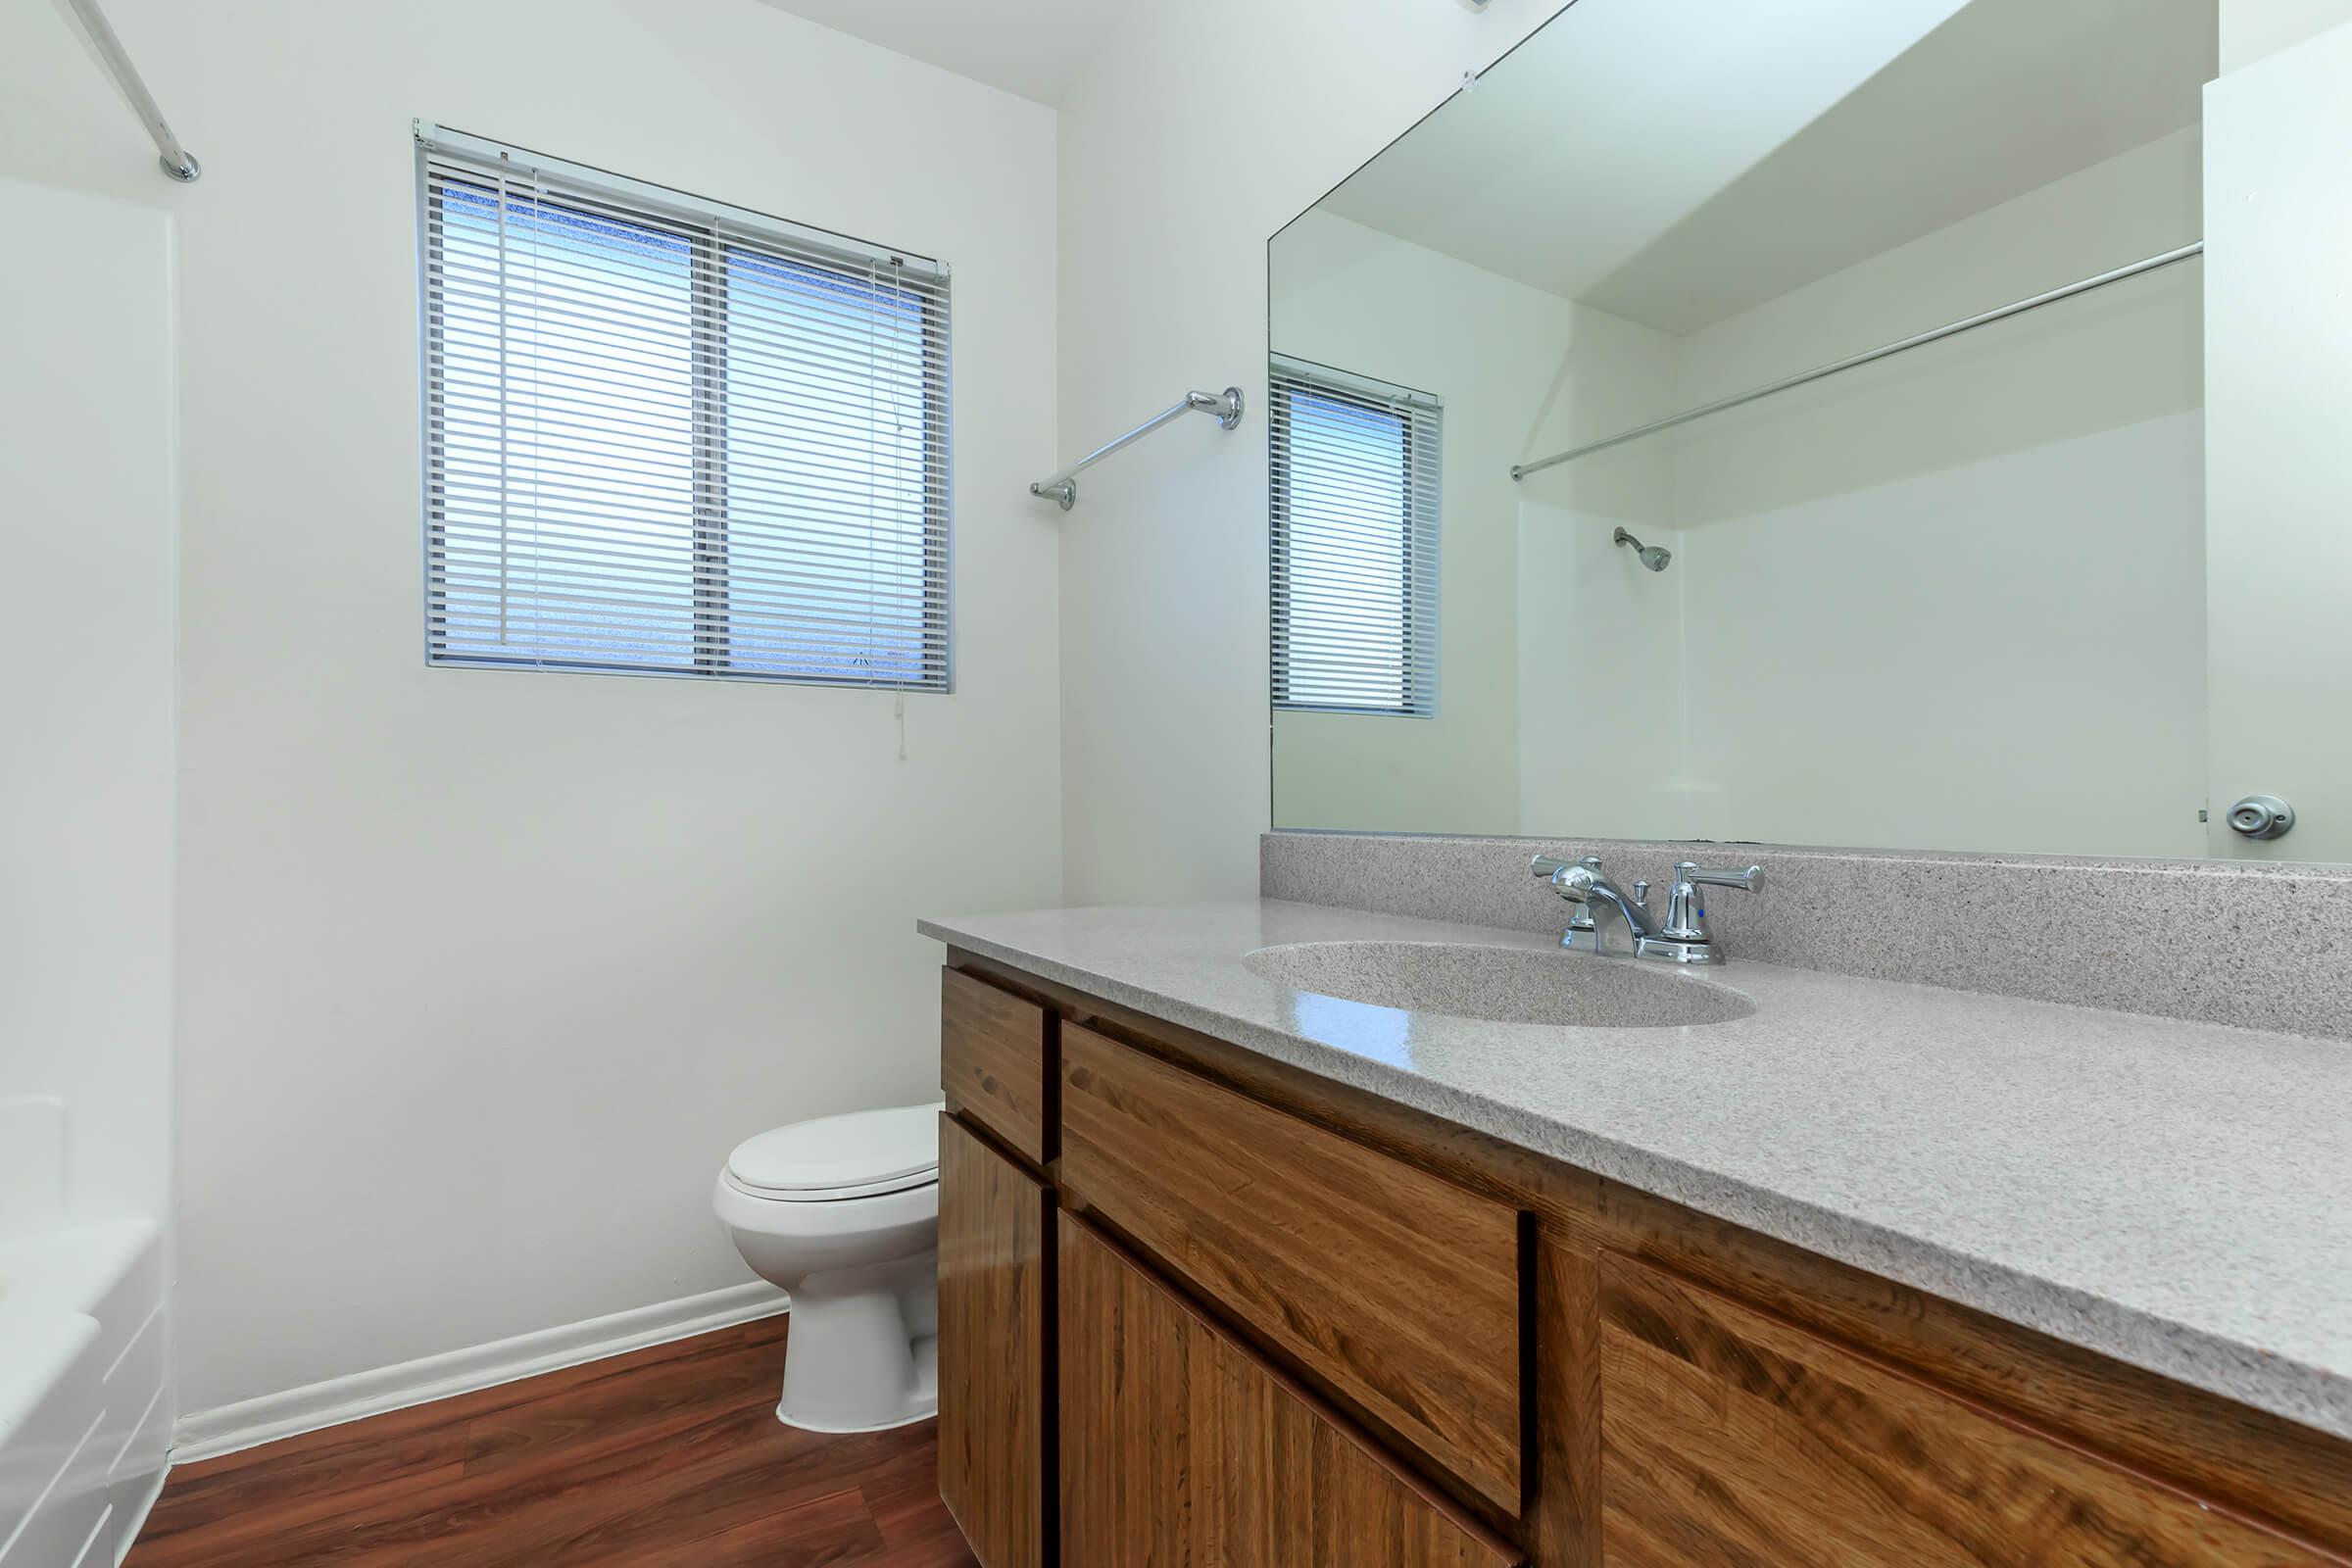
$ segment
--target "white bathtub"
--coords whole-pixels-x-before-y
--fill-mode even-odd
[[[101,1568],[121,1561],[160,1484],[167,1464],[172,1411],[165,1396],[163,1286],[157,1226],[144,1218],[67,1224],[0,1238],[0,1568]]]

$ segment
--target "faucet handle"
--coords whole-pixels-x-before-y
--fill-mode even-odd
[[[1702,895],[1697,892],[1698,886],[1718,886],[1752,892],[1762,886],[1763,868],[1753,865],[1742,868],[1709,868],[1686,859],[1675,864],[1675,881],[1670,891],[1666,920],[1658,935],[1663,940],[1709,953],[1708,961],[1722,961],[1715,956]]]
[[[1566,900],[1570,895],[1561,881],[1566,872],[1581,868],[1596,878],[1600,874],[1602,862],[1597,855],[1587,856],[1574,862],[1539,855],[1531,859],[1531,869],[1534,875],[1550,883],[1554,891]],[[1597,949],[1598,939],[1594,917],[1587,905],[1575,903],[1564,940],[1567,945],[1575,946],[1581,934]]]
[[[1742,868],[1708,868],[1691,861],[1680,861],[1674,866],[1678,881],[1699,885],[1718,886],[1752,892],[1760,890],[1763,878],[1763,868],[1755,864]]]

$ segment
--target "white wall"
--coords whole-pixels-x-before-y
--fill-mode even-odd
[[[1135,9],[1061,111],[1060,375],[1063,446],[1080,451],[1191,388],[1239,383],[1263,397],[1267,238],[1401,129],[1558,9],[1554,0],[1496,0],[1482,13],[1452,0],[1194,0]],[[1075,904],[1250,895],[1257,885],[1255,834],[1268,825],[1265,449],[1261,409],[1237,433],[1222,436],[1204,421],[1134,449],[1090,474],[1087,498],[1067,520],[1062,551],[1063,757],[1068,896]]]
[[[2342,716],[2348,649],[2344,586],[2352,580],[2352,467],[2346,461],[2344,411],[2352,397],[2352,302],[2346,299],[2346,258],[2352,255],[2352,176],[2342,153],[2352,129],[2352,21],[2226,74],[2208,89],[2208,177],[2218,198],[2209,205],[2209,585],[2213,853],[2241,858],[2352,860],[2352,776]],[[2280,795],[2296,808],[2299,822],[2287,837],[2258,844],[2222,826],[2229,805],[2251,794]]]
[[[427,0],[393,8],[293,0],[114,0],[115,23],[206,172],[185,190],[163,182],[137,125],[50,3],[0,11],[0,168],[169,205],[180,221],[183,297],[179,988],[183,1322],[188,1405],[197,1409],[747,1281],[708,1208],[708,1183],[732,1142],[787,1119],[935,1095],[936,949],[911,930],[919,909],[1048,905],[1060,901],[1055,539],[1063,520],[1023,491],[1054,461],[1054,129],[1051,112],[740,0]],[[430,669],[421,662],[413,118],[418,117],[948,259],[956,271],[957,693],[907,699],[903,733],[890,695],[745,684]]]
[[[1714,809],[1677,827],[1678,835],[1849,846],[2021,853],[2192,856],[2202,853],[2205,745],[2202,277],[2191,262],[1672,432],[1690,720],[1686,766],[1716,785]],[[1680,340],[1681,403],[1690,406],[2180,245],[2201,233],[2199,137],[2193,127],[2082,171]],[[1531,830],[1622,832],[1615,824],[1550,820]]]
[[[1688,823],[1720,815],[1711,775],[1692,771],[1683,619],[1689,576],[1684,539],[1664,515],[1669,493],[1661,473],[1656,511],[1646,519],[1529,498],[1517,509],[1522,577],[1519,602],[1521,815],[1499,834],[1557,834],[1568,824],[1592,823],[1594,835],[1639,838],[1689,837]],[[1642,567],[1636,552],[1613,541],[1619,526],[1675,558],[1664,574]],[[1593,466],[1552,481],[1548,491],[1573,490],[1614,463],[1636,462],[1631,448],[1592,460]]]
[[[2225,74],[2235,72],[2270,55],[2352,20],[2352,0],[2223,0],[2220,9],[2221,69]]]
[[[0,178],[12,238],[0,250],[0,506],[12,558],[0,577],[0,722],[9,746],[0,773],[0,1097],[62,1099],[66,1108],[65,1159],[47,1185],[74,1218],[164,1217],[169,1207],[173,717],[173,292],[172,221],[156,209]]]
[[[1687,570],[1685,623],[1692,714],[1688,766],[1717,782],[1717,810],[1691,818],[1688,836],[1782,843],[2066,855],[2194,856],[2202,852],[2203,639],[2201,417],[2195,410],[1690,530],[1676,570]]]

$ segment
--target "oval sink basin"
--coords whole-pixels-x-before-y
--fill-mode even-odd
[[[1295,990],[1386,1007],[1499,1022],[1596,1027],[1671,1027],[1719,1023],[1750,1015],[1757,1009],[1749,998],[1690,975],[1622,960],[1537,950],[1450,944],[1367,941],[1298,944],[1258,950],[1244,956],[1244,964],[1261,977]]]

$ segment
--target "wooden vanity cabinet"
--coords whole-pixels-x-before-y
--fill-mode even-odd
[[[1099,1234],[1065,1212],[1059,1218],[1060,1548],[1064,1564],[1241,1568],[1510,1568],[1526,1559],[1478,1527]]]
[[[1826,1563],[1965,1568],[1990,1563],[2051,1563],[2092,1568],[2315,1568],[2336,1560],[2044,1433],[1669,1274],[1612,1254],[1599,1258],[1599,1485],[1606,1568],[1690,1568],[1702,1564],[1803,1568]]]
[[[2352,1444],[2097,1355],[1051,982],[958,953],[945,989],[941,1199],[942,1489],[985,1568],[2352,1568]]]
[[[1043,1183],[951,1116],[943,1116],[940,1132],[939,1219],[939,1486],[944,1499],[984,1568],[1041,1568],[1054,1560],[1049,1543],[1051,1407],[1049,1254],[1054,1195]]]

